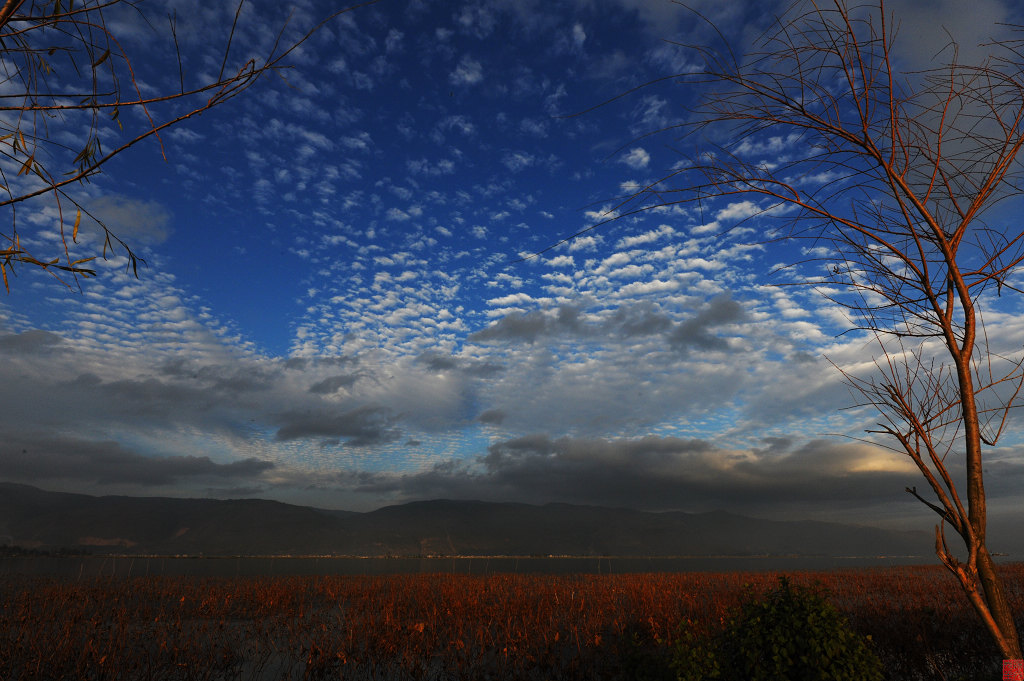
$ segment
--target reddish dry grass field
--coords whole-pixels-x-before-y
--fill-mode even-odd
[[[610,679],[665,678],[668,649],[680,622],[712,632],[744,596],[774,587],[779,575],[764,573],[688,573],[593,576],[467,576],[433,575],[207,579],[144,577],[76,581],[52,578],[10,577],[0,580],[0,678],[13,680],[56,679],[146,680],[151,679]],[[871,635],[892,679],[999,678],[999,657],[949,574],[938,566],[789,574],[793,584],[820,585],[858,631]],[[1013,607],[1024,615],[1024,563],[1003,568]]]

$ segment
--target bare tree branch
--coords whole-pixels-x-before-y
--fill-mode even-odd
[[[64,272],[75,278],[97,274],[86,264],[115,250],[125,253],[128,269],[137,275],[140,258],[130,245],[113,234],[97,217],[90,214],[68,190],[75,185],[87,183],[103,170],[103,166],[149,137],[157,140],[163,153],[162,132],[219,106],[247,91],[267,74],[288,68],[287,58],[327,22],[342,14],[380,1],[369,0],[337,10],[292,42],[284,43],[284,25],[266,56],[229,69],[228,62],[245,0],[240,0],[227,34],[218,77],[186,88],[174,16],[168,18],[178,67],[179,90],[153,96],[142,96],[132,60],[106,21],[105,13],[119,5],[138,12],[129,0],[83,0],[65,5],[51,0],[6,0],[0,8],[0,83],[5,87],[0,99],[0,207],[10,208],[10,229],[0,232],[0,268],[5,288],[10,289],[9,275],[18,264],[41,268],[51,273]],[[58,214],[56,251],[43,256],[29,252],[20,238],[16,205],[48,195]],[[103,231],[102,252],[81,259],[72,255],[65,224],[73,214],[75,236],[83,214]],[[88,116],[87,134],[81,149],[71,149],[55,140],[54,129],[71,122],[71,116]],[[64,74],[60,91],[49,84],[50,60],[55,54],[68,59],[79,82]],[[108,151],[102,147],[100,133],[113,123],[126,140]],[[127,132],[122,121],[128,111],[140,112],[147,125]]]
[[[884,420],[872,433],[891,438],[918,468],[933,499],[911,487],[906,490],[941,517],[936,527],[936,555],[956,577],[1005,658],[1022,658],[1019,634],[986,543],[987,514],[983,472],[984,447],[994,447],[1021,399],[1024,357],[1018,350],[993,349],[985,332],[982,306],[1015,289],[1007,282],[1024,263],[1024,228],[1017,224],[987,224],[995,206],[1021,197],[1024,179],[1020,157],[1024,136],[1024,40],[1001,40],[987,45],[991,55],[979,63],[963,63],[954,42],[945,53],[948,62],[921,72],[900,71],[894,45],[898,24],[881,0],[855,5],[833,0],[798,5],[763,34],[753,52],[739,60],[719,31],[720,48],[687,46],[705,65],[700,72],[677,74],[676,79],[707,91],[688,122],[670,129],[692,143],[693,152],[674,170],[618,202],[605,219],[569,239],[617,219],[668,206],[706,206],[740,197],[758,203],[758,226],[772,220],[786,228],[767,240],[806,240],[831,247],[833,254],[811,262],[821,269],[800,281],[805,285],[830,289],[827,298],[846,309],[852,328],[866,331],[880,349],[873,371],[861,376],[839,369],[864,406],[876,408]],[[773,158],[770,165],[749,151],[770,135],[796,141],[794,155]],[[954,557],[943,532],[947,524],[958,533],[968,554],[965,562]]]

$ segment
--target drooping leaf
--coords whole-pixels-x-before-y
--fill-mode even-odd
[[[34,162],[34,156],[30,156],[22,165],[17,174],[20,175],[24,174],[27,175],[32,171],[32,167]]]
[[[98,67],[104,63],[110,54],[110,50],[109,48],[99,57],[100,58],[91,65],[94,69]]]

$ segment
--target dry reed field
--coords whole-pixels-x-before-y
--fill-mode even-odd
[[[771,588],[779,576],[772,573],[660,574],[544,576],[503,575],[481,576],[426,575],[246,578],[178,578],[144,577],[77,580],[37,577],[5,577],[0,584],[0,678],[21,681],[40,679],[122,680],[375,679],[636,679],[673,678],[667,667],[670,645],[682,622],[699,631],[715,631],[744,596]],[[859,632],[870,635],[891,679],[999,679],[998,655],[950,575],[938,566],[788,573],[793,584],[819,585]],[[1014,608],[1024,614],[1024,563],[1003,567]]]

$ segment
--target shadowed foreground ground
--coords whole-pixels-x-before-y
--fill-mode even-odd
[[[472,576],[422,575],[252,578],[145,578],[73,580],[35,577],[4,577],[0,587],[0,677],[7,679],[272,679],[331,678],[362,679],[604,679],[672,678],[666,667],[669,647],[682,620],[700,631],[714,631],[747,590],[762,591],[777,583],[774,573],[535,576],[515,575]],[[952,579],[940,566],[888,569],[790,573],[794,584],[820,584],[859,632],[870,635],[891,679],[998,679],[999,657]],[[1024,613],[1024,563],[1003,568],[1014,611]]]

